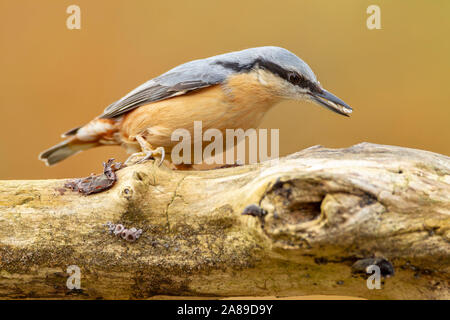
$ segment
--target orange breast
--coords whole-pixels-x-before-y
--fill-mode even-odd
[[[270,87],[262,85],[255,74],[249,73],[245,74],[239,74],[229,78],[226,83],[205,88],[183,95],[145,105],[133,110],[124,117],[120,131],[123,143],[134,143],[135,136],[142,133],[152,146],[162,146],[169,149],[178,142],[171,140],[172,132],[179,128],[187,129],[193,136],[194,121],[202,121],[203,130],[210,128],[215,128],[219,130],[243,128],[241,129],[255,128],[259,125],[265,113],[280,99],[274,95]]]

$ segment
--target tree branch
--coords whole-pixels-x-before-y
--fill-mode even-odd
[[[117,170],[118,181],[109,191],[88,196],[62,189],[67,180],[16,181],[0,181],[0,298],[147,298],[155,295],[202,296],[239,296],[332,294],[381,299],[450,299],[449,283],[450,267],[450,159],[445,156],[419,150],[363,143],[346,149],[310,148],[276,161],[233,168],[204,171],[172,171],[151,162]],[[384,265],[381,272],[391,276],[383,280],[381,290],[369,290],[366,283],[365,267],[370,264]],[[143,230],[136,242],[129,242],[108,232],[107,222]],[[66,286],[68,265],[77,265],[81,270],[81,290],[69,290]]]

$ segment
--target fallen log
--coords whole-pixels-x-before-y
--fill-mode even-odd
[[[153,161],[121,169],[116,172],[118,179],[115,185],[107,191],[86,196],[64,188],[68,180],[0,181],[0,298],[139,299],[161,295],[209,297],[254,296],[342,295],[375,299],[450,299],[450,157],[420,150],[364,143],[345,149],[329,149],[318,146],[309,148],[281,159],[253,165],[206,171],[173,171],[163,166],[158,167]],[[368,289],[367,279],[372,275],[366,270],[372,264],[381,269],[381,289]],[[69,289],[67,269],[72,264],[80,269],[80,289]],[[128,241],[113,233],[118,224],[129,230],[141,230],[140,237]]]

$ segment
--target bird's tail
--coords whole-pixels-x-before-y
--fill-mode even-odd
[[[39,155],[39,159],[45,162],[49,166],[53,165],[79,152],[99,145],[99,143],[90,141],[86,142],[78,140],[76,137],[71,137],[73,138],[68,139],[44,151]]]

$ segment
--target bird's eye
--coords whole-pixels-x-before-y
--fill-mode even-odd
[[[288,78],[289,82],[293,83],[294,84],[298,84],[300,81],[301,80],[299,75],[293,72],[291,72],[288,74]]]

